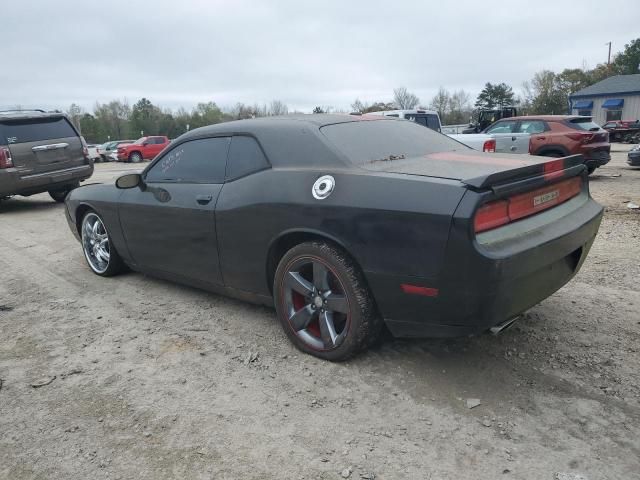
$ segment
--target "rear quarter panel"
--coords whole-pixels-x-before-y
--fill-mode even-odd
[[[430,277],[436,277],[441,267],[452,215],[465,190],[458,182],[397,174],[380,174],[284,169],[269,169],[224,185],[215,211],[219,235],[221,269],[226,286],[268,295],[270,290],[267,268],[269,250],[281,236],[294,232],[315,233],[330,239],[347,249],[365,272]],[[316,200],[312,195],[312,186],[316,179],[325,174],[332,174],[337,182],[333,193],[325,200]]]

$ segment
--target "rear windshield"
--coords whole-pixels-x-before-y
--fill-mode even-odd
[[[59,139],[78,136],[66,118],[49,118],[47,119],[35,119],[6,121],[0,124],[0,144],[10,144],[31,142],[44,140]]]
[[[591,118],[587,117],[588,118],[578,118],[569,120],[567,123],[570,127],[575,129],[589,131],[596,131],[600,130],[600,126],[593,122]]]
[[[448,137],[410,121],[400,120],[370,120],[327,125],[321,128],[321,132],[345,154],[353,163],[362,164],[420,156],[437,152],[463,150],[468,150],[468,147]]]

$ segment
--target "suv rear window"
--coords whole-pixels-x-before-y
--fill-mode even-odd
[[[596,131],[600,130],[600,126],[594,122],[593,122],[591,118],[587,117],[585,118],[577,118],[567,121],[567,125],[572,128],[579,130],[590,131]]]
[[[3,121],[0,125],[0,144],[10,144],[31,142],[45,140],[58,139],[72,137],[77,137],[77,134],[66,118],[59,118],[32,119]]]
[[[387,161],[403,156],[407,158],[438,152],[446,151],[465,150],[469,148],[446,136],[412,122],[389,120],[372,120],[370,121],[360,121],[328,125],[321,128],[321,132],[333,143],[354,163],[360,165],[377,161]]]

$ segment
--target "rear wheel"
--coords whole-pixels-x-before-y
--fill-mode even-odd
[[[98,275],[103,276],[111,276],[121,272],[124,268],[124,264],[117,252],[112,246],[110,237],[100,216],[95,211],[88,211],[83,218],[81,226],[81,242],[85,258],[92,271]]]
[[[540,155],[553,158],[560,158],[566,156],[560,152],[556,151],[549,151],[551,152],[546,152]]]
[[[274,280],[274,300],[279,320],[287,336],[300,350],[323,359],[334,361],[344,360],[367,348],[378,336],[382,326],[382,321],[378,314],[371,294],[359,269],[344,251],[324,242],[309,242],[298,245],[287,252],[279,263]]]
[[[134,152],[130,154],[129,158],[129,162],[134,163],[140,163],[143,159],[142,155],[138,152]]]
[[[67,194],[72,190],[78,187],[80,185],[77,183],[72,185],[66,186],[62,188],[54,190],[51,190],[48,192],[52,199],[59,203],[64,202]]]
[[[588,174],[591,175],[595,171],[597,167],[594,165],[588,165],[587,168]]]

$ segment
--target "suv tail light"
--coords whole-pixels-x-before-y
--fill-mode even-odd
[[[596,136],[594,133],[582,132],[584,133],[571,133],[567,134],[568,137],[575,141],[579,141],[583,144],[587,144],[592,142]]]
[[[560,204],[579,194],[582,187],[582,177],[574,177],[532,191],[514,195],[508,198],[487,203],[478,209],[474,218],[474,227],[475,233],[486,231],[532,215]]]
[[[484,142],[483,147],[483,152],[495,153],[496,149],[496,141],[495,139],[491,139]]]
[[[0,147],[0,169],[4,169],[13,167],[14,166],[10,150],[6,147]]]

